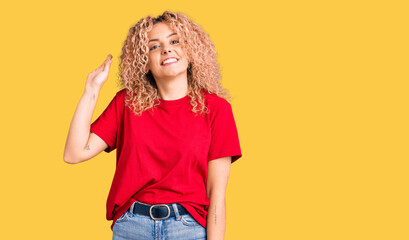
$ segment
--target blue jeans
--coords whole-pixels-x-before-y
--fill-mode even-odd
[[[190,214],[180,215],[175,202],[172,205],[176,216],[161,220],[155,220],[150,217],[133,212],[134,203],[122,216],[117,219],[113,227],[113,240],[191,240],[195,239],[200,240],[207,240],[207,235],[206,228],[200,225]]]

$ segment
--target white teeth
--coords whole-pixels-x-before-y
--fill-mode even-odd
[[[174,58],[171,58],[166,60],[162,63],[163,65],[171,62],[175,62],[178,60]]]

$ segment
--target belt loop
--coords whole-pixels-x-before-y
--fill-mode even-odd
[[[175,216],[177,220],[180,220],[181,216],[179,214],[178,208],[176,204],[177,203],[172,203],[172,206],[174,210]]]
[[[134,207],[136,203],[137,202],[133,202],[130,208],[129,209],[130,213],[133,213]]]

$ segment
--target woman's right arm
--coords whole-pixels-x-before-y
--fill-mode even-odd
[[[65,146],[63,158],[65,162],[73,164],[82,162],[90,159],[98,154],[108,147],[108,144],[103,141],[98,135],[90,132],[92,117],[101,88],[107,79],[112,61],[112,55],[108,55],[107,59],[102,64],[102,65],[88,75],[84,92],[79,102],[71,122]]]

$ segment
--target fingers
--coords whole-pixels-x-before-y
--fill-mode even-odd
[[[112,62],[112,56],[110,53],[107,57],[107,58],[101,66],[102,66],[102,71],[107,71],[105,70],[109,71],[110,67],[110,65]]]
[[[102,64],[97,68],[97,71],[100,72],[105,71],[105,70],[108,64],[109,65],[112,61],[112,56],[113,55],[109,54]]]
[[[112,63],[112,60],[111,60],[106,63],[104,68],[103,71],[109,72],[111,63]]]

